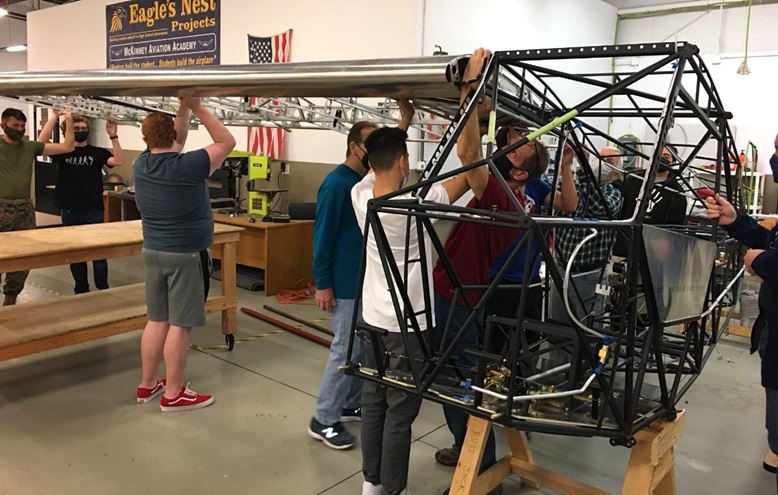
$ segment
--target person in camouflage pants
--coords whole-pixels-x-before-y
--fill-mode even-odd
[[[31,229],[35,228],[35,212],[30,196],[33,165],[37,156],[49,156],[73,152],[75,148],[74,143],[73,118],[71,110],[65,111],[65,119],[68,126],[62,143],[45,143],[25,140],[27,119],[23,112],[14,108],[7,108],[0,115],[0,129],[4,132],[0,137],[0,232]],[[13,305],[24,286],[29,271],[7,273],[3,290],[5,295],[3,306]]]
[[[0,232],[34,229],[36,227],[35,218],[35,210],[30,200],[26,199],[0,199]],[[23,288],[27,277],[29,273],[29,269],[24,271],[6,273],[3,289],[6,299],[10,303],[12,299],[14,301]]]

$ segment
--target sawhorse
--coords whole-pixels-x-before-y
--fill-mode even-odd
[[[605,491],[538,466],[535,462],[524,432],[514,428],[504,428],[512,453],[504,458],[479,476],[478,471],[491,426],[491,421],[471,416],[468,423],[468,430],[450,489],[450,495],[483,495],[513,474],[518,476],[529,486],[536,489],[545,485],[566,495],[609,495]],[[659,420],[635,434],[636,445],[632,448],[621,495],[676,495],[673,446],[685,427],[685,411],[680,411],[674,421]]]

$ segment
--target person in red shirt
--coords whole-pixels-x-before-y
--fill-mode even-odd
[[[502,266],[508,253],[522,235],[513,228],[459,222],[454,226],[445,244],[445,251],[462,285],[484,285],[490,282],[490,273]],[[547,168],[549,156],[545,146],[534,140],[494,162],[521,206],[530,214],[540,214],[542,206],[549,207],[551,188],[539,179]],[[434,347],[440,348],[444,335],[445,326],[451,312],[451,326],[446,336],[446,347],[462,327],[470,312],[466,307],[464,297],[472,307],[480,301],[484,291],[470,290],[454,301],[454,287],[440,260],[433,271],[436,323],[432,334]],[[515,211],[512,201],[501,186],[499,180],[490,174],[488,167],[480,167],[477,177],[470,179],[474,196],[467,206],[471,208],[499,211]],[[437,451],[435,457],[438,463],[448,466],[456,466],[466,432],[468,415],[459,409],[443,405],[448,426],[454,437],[454,446]],[[568,148],[565,152],[561,169],[562,185],[555,200],[556,209],[573,212],[577,206],[577,196],[571,169],[572,149]],[[468,139],[458,141],[458,156],[464,164],[481,160],[482,152],[477,118],[471,117],[463,130]],[[473,367],[475,360],[464,352],[468,348],[477,349],[481,348],[478,324],[473,324],[458,345],[453,357],[458,367]],[[521,139],[523,135],[512,126],[503,126],[497,134],[497,146],[502,148]],[[481,463],[481,472],[496,462],[494,435],[491,431]],[[523,271],[525,257],[534,253],[524,248],[510,267],[509,274]],[[501,312],[500,301],[506,297],[499,297],[496,305],[490,304],[489,312]],[[477,320],[484,323],[483,309],[477,316]],[[499,485],[489,495],[503,492]],[[532,313],[531,302],[527,309]],[[463,88],[463,98],[468,88]],[[540,308],[540,300],[535,303]]]

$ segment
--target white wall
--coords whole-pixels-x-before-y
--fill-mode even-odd
[[[484,47],[494,51],[534,48],[549,48],[613,44],[616,21],[616,8],[600,0],[546,0],[542,2],[534,0],[482,0],[477,3],[467,0],[427,0],[424,15],[423,50],[425,55],[431,55],[436,44],[452,55],[471,53],[475,48]],[[539,64],[573,73],[610,71],[611,59],[588,59],[552,62]],[[556,80],[554,87],[567,107],[571,107],[593,94],[592,90]],[[446,163],[447,170],[460,165],[455,156]],[[605,119],[594,119],[591,124],[604,127]],[[426,155],[431,156],[427,145]]]
[[[12,44],[22,44],[25,42],[26,30],[26,26],[24,22],[5,17],[0,20],[0,46],[4,47]],[[27,70],[27,65],[26,52],[9,52],[4,49],[0,49],[0,72],[24,71]],[[6,108],[12,107],[22,110],[30,118],[30,106],[18,103],[18,101],[0,98],[0,112]]]
[[[271,36],[293,28],[292,61],[333,60],[413,56],[418,54],[417,26],[419,15],[418,0],[393,0],[389,2],[357,0],[285,0],[280,2],[268,0],[221,0],[221,64],[248,64],[247,35]],[[105,6],[112,4],[117,0],[83,0],[78,2],[30,13],[28,17],[28,70],[105,69]],[[343,160],[345,136],[331,131],[298,131],[287,135],[286,159],[314,162],[338,162]],[[139,129],[122,127],[121,132],[124,147],[143,150]],[[190,132],[189,147],[197,147],[208,143],[208,135],[203,131]],[[231,128],[238,142],[237,149],[246,149],[246,129]],[[62,36],[62,25],[77,22],[80,29],[69,29],[67,37]]]
[[[775,97],[775,82],[778,78],[778,43],[775,36],[778,25],[778,5],[755,5],[752,9],[750,31],[748,64],[752,73],[746,76],[737,75],[736,71],[743,59],[746,28],[747,8],[715,9],[709,11],[657,16],[639,19],[623,19],[619,26],[619,43],[629,43],[653,41],[688,41],[698,46],[719,92],[725,109],[733,113],[730,125],[736,128],[736,142],[739,150],[744,149],[750,140],[759,148],[759,171],[770,172],[768,161],[773,151],[773,141],[778,129],[778,101]],[[632,131],[643,132],[644,126],[638,122],[633,122]],[[640,65],[644,66],[646,61],[640,60]]]
[[[615,34],[616,8],[600,0],[548,0],[541,2],[533,0],[482,0],[477,4],[467,0],[426,0],[423,42],[424,54],[432,54],[434,44],[441,45],[445,51],[453,55],[471,52],[480,46],[496,51],[535,48],[549,48],[612,44]],[[611,63],[609,58],[558,61],[538,64],[572,73],[609,71]],[[571,107],[592,94],[585,88],[563,83],[555,88],[566,105]]]

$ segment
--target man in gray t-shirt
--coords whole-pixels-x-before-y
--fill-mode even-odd
[[[203,106],[199,98],[182,98],[175,120],[163,113],[151,113],[144,119],[141,131],[148,148],[135,160],[134,171],[136,204],[141,214],[144,240],[142,254],[145,272],[148,322],[143,332],[141,344],[142,366],[142,379],[137,391],[137,401],[144,404],[164,392],[160,405],[162,412],[198,409],[210,405],[215,399],[210,395],[198,394],[184,386],[184,373],[188,356],[191,327],[205,325],[205,301],[207,297],[211,264],[209,249],[213,241],[213,219],[206,180],[222,163],[235,146],[235,139],[222,123]],[[189,122],[190,110],[206,128],[214,142],[203,149],[182,153]],[[166,380],[158,378],[158,369],[164,353]]]

